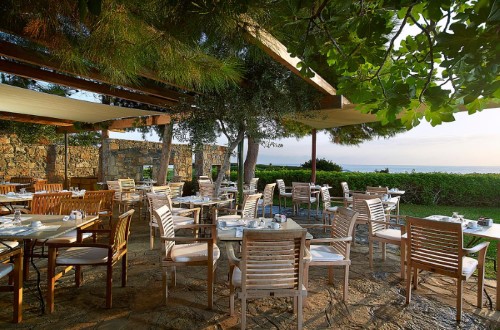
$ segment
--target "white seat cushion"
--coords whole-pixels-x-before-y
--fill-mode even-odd
[[[236,214],[237,215],[232,214],[234,215],[228,215],[218,216],[217,219],[220,220],[237,220],[242,218],[241,216]]]
[[[312,258],[312,262],[321,261],[338,261],[343,260],[345,259],[343,255],[338,253],[338,251],[332,247],[327,245],[311,245],[310,247],[310,251]]]
[[[0,264],[0,278],[1,278],[7,275],[14,270],[14,265],[10,263],[6,263],[8,264]]]
[[[240,269],[238,268],[240,267],[235,267],[233,273],[232,278],[232,282],[235,287],[241,287],[241,280],[242,274]]]
[[[207,243],[193,243],[191,244],[182,244],[176,245],[172,248],[170,256],[174,262],[186,262],[203,261],[208,259]],[[213,253],[213,257],[214,261],[219,259],[220,255],[220,251],[216,244],[214,246]]]
[[[17,241],[0,241],[0,252],[5,250],[9,248],[14,248],[18,246],[19,244],[19,242]]]
[[[175,215],[173,218],[174,227],[178,225],[183,225],[194,224],[194,218],[193,218],[182,216]]]
[[[77,240],[77,230],[73,230],[56,238],[50,239],[45,242],[46,243],[75,243]],[[86,239],[92,236],[92,234],[90,233],[83,233],[82,235],[82,239]]]
[[[383,229],[376,232],[374,236],[378,237],[391,240],[396,240],[400,241],[401,239],[401,232],[399,229],[395,229],[387,228],[388,229]]]
[[[280,196],[285,197],[292,197],[292,193],[291,192],[287,192],[285,193],[280,193]]]
[[[331,212],[336,212],[338,209],[338,207],[336,206],[332,207],[328,207],[326,210],[326,211]]]
[[[108,249],[104,248],[92,247],[74,247],[61,252],[58,256],[56,260],[56,264],[71,265],[99,264],[107,262],[108,253]]]
[[[464,257],[462,261],[463,262],[462,267],[462,274],[466,276],[468,276],[473,273],[476,269],[478,265],[478,261],[476,259],[468,257]]]

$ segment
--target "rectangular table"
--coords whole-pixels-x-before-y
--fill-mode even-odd
[[[254,219],[242,219],[244,223],[248,223],[251,220],[255,220],[259,223],[260,219],[264,220],[263,228],[258,228],[256,229],[250,228],[247,229],[251,230],[270,230],[274,231],[285,230],[297,230],[304,229],[300,225],[293,220],[288,218],[286,222],[280,223],[281,226],[280,229],[273,229],[269,228],[270,224],[274,219],[268,218],[256,218]],[[228,229],[223,229],[217,228],[217,236],[218,240],[223,241],[241,241],[243,237],[237,237],[236,235],[237,227],[242,227],[246,228],[245,226],[236,226],[232,227],[228,227]],[[306,239],[311,239],[313,238],[311,234],[307,232]]]
[[[204,198],[196,196],[185,196],[183,197],[177,197],[172,199],[172,203],[188,205],[190,209],[191,208],[198,207],[200,208],[200,220],[204,219],[203,214],[204,207],[216,206],[217,207],[230,204],[235,200],[231,198],[223,199],[211,199],[205,200]]]
[[[475,229],[471,229],[467,228],[463,230],[464,235],[484,238],[489,239],[496,241],[497,245],[497,252],[496,259],[497,267],[500,266],[500,224],[495,223],[490,227],[479,227]],[[500,270],[497,269],[496,282],[497,282],[496,293],[496,310],[500,312]],[[427,217],[427,219],[434,220],[440,220],[446,217],[442,215],[434,215]],[[475,221],[473,220],[465,220],[468,221]]]

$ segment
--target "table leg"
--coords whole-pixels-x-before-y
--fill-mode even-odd
[[[496,262],[497,268],[496,283],[497,281],[496,290],[496,310],[499,311],[500,311],[500,270],[498,269],[500,265],[500,240],[498,241],[497,242],[497,260]]]

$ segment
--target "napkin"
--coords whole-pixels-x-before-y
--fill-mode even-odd
[[[235,237],[240,238],[242,238],[243,234],[243,227],[238,227],[236,228]]]

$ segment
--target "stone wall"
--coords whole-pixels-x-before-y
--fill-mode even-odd
[[[15,135],[0,134],[0,179],[9,180],[14,176],[29,176],[47,180],[55,183],[64,181],[64,145],[25,144]],[[153,142],[108,139],[102,144],[103,151],[107,156],[104,161],[104,180],[113,180],[119,178],[129,177],[138,180],[142,179],[143,165],[153,165],[153,171],[158,171],[161,152],[161,143]],[[99,161],[99,147],[70,146],[68,150],[68,177],[94,177],[98,175]],[[173,144],[169,163],[174,166],[174,175],[181,177],[183,181],[191,181],[192,175],[192,153],[190,145],[183,145]],[[221,165],[223,158],[225,147],[217,146],[205,146],[200,157],[203,167],[203,173],[209,174],[212,165]]]
[[[220,166],[223,164],[226,147],[220,146],[208,145],[204,145],[202,149],[196,151],[195,156],[195,167],[197,176],[203,175],[210,176],[212,175],[212,166]],[[229,175],[229,169],[226,174]]]
[[[136,141],[112,139],[108,139],[103,145],[103,152],[108,156],[104,163],[105,180],[114,180],[119,178],[130,177],[137,181],[142,179],[142,171],[144,165],[153,165],[153,172],[157,171],[160,165],[159,161],[161,154],[161,143],[154,142]],[[173,144],[170,157],[170,165],[174,165],[174,175],[181,177],[183,181],[191,181],[192,175],[192,152],[189,145],[179,145]]]

